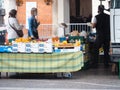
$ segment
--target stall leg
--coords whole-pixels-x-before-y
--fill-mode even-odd
[[[56,73],[56,77],[59,78],[63,78],[63,73]]]
[[[119,80],[120,78],[120,59],[118,62],[118,68]]]
[[[66,78],[72,78],[72,73],[70,72],[65,72],[64,74],[63,72],[63,77]]]
[[[72,73],[70,72],[63,72],[61,73],[56,73],[56,77],[59,78],[72,78]]]

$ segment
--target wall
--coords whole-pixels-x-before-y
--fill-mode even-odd
[[[6,10],[5,23],[7,23],[8,14],[11,9],[17,9],[18,13],[17,12],[17,17],[20,23],[26,24],[26,2],[37,2],[38,14],[38,19],[41,23],[42,24],[51,24],[52,22],[52,6],[50,5],[46,5],[44,2],[44,0],[24,0],[23,5],[22,6],[18,6],[17,8],[16,4],[16,0],[4,0],[5,3],[4,6]]]
[[[18,12],[18,16],[17,14],[19,21],[20,22],[25,24],[26,23],[25,19],[26,21],[26,2],[37,2],[38,14],[38,18],[37,16],[38,20],[42,23],[40,24],[51,24],[52,22],[52,5],[46,5],[44,2],[44,0],[24,0],[24,2],[22,6],[17,7]]]
[[[64,22],[66,23],[70,23],[70,2],[69,4],[70,0],[64,0]]]
[[[92,0],[92,11],[93,17],[97,14],[99,13],[97,13],[98,9],[99,4],[100,6],[100,1],[94,0]],[[106,0],[101,3],[106,7],[104,8],[108,9],[109,5],[108,6],[108,1],[109,1],[111,0]],[[105,11],[105,12],[109,14],[109,12]]]
[[[54,3],[52,5],[52,23],[54,26],[52,29],[52,35],[54,38],[57,34],[57,30],[58,26],[57,28],[58,20],[58,0],[53,0]]]
[[[4,7],[3,3],[4,5],[4,0],[0,0],[0,8],[3,8]]]
[[[26,24],[26,2],[36,2],[37,3],[37,7],[38,11],[37,20],[40,21],[41,24],[52,24],[52,5],[46,5],[44,2],[44,0],[24,0],[23,4],[24,5],[17,7],[18,12],[17,17],[20,23],[27,25]],[[43,30],[41,30],[41,27],[38,27],[39,36],[41,36],[43,32]],[[27,30],[24,30],[24,33],[27,34]],[[52,32],[51,30],[50,32]]]
[[[5,22],[6,25],[8,21],[9,11],[12,9],[16,9],[17,8],[16,5],[15,1],[17,0],[4,0],[4,6],[6,13],[5,18],[4,16]]]
[[[69,23],[69,0],[53,0],[53,1],[52,5],[46,5],[44,2],[44,0],[22,0],[24,1],[22,5],[21,6],[17,6],[16,8],[16,0],[5,0],[6,2],[6,6],[5,6],[7,11],[6,20],[7,22],[8,14],[9,10],[14,9],[12,8],[17,9],[18,13],[17,12],[17,17],[20,23],[26,25],[26,2],[37,2],[38,14],[38,18],[37,16],[38,20],[42,23],[40,24],[58,24],[62,22]],[[38,28],[39,30],[40,32],[40,28]]]

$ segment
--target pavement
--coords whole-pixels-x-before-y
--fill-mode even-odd
[[[111,72],[111,67],[106,69],[102,66],[98,67],[100,68],[92,69],[80,70],[80,71],[72,73],[72,78],[56,78],[54,74],[53,73],[51,74],[31,74],[31,73],[14,75],[8,78],[1,78],[0,81],[0,90],[82,90],[80,89],[85,90],[87,89],[92,90],[100,90],[98,89],[107,90],[109,89],[114,90],[118,89],[120,90],[120,80],[117,74]]]

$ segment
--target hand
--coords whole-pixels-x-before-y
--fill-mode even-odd
[[[88,22],[87,25],[87,26],[91,26],[92,28],[92,23]]]
[[[40,22],[38,22],[38,25],[40,25]]]
[[[19,25],[22,27],[24,27],[24,25],[22,24]]]

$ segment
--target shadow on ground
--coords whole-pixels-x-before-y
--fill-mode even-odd
[[[111,66],[108,68],[104,68],[103,64],[99,64],[99,68],[93,68],[95,69],[88,67],[90,68],[83,69],[79,71],[75,72],[72,72],[72,77],[68,78],[62,77],[57,77],[56,73],[18,73],[15,75],[10,76],[9,78],[14,79],[63,79],[61,78],[66,79],[77,79],[89,77],[94,77],[92,78],[96,77],[95,78],[99,77],[103,77],[103,78],[108,76],[112,77],[117,76],[118,78],[118,72],[116,73],[117,72],[112,72],[111,70]]]

